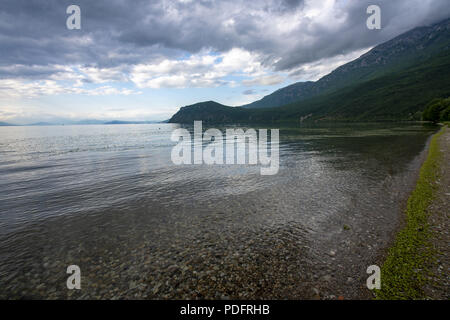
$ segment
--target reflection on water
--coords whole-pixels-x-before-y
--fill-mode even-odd
[[[139,125],[24,127],[0,127],[0,298],[315,298],[331,298],[341,294],[347,297],[367,297],[365,268],[378,261],[381,248],[386,245],[398,223],[401,205],[413,185],[427,139],[434,129],[418,125],[378,124],[331,125],[280,129],[280,170],[276,176],[262,176],[257,165],[172,165],[170,158],[171,147],[170,134],[177,124]],[[66,267],[73,264],[81,266],[82,289],[74,292],[66,288]]]

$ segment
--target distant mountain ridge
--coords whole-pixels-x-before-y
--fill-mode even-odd
[[[167,120],[163,121],[132,121],[114,120],[108,121],[104,120],[88,119],[89,120],[70,121],[66,121],[44,122],[39,122],[31,123],[23,125],[12,124],[4,122],[0,122],[0,126],[48,126],[69,125],[109,125],[132,124],[150,124],[167,122]]]
[[[278,90],[262,99],[243,106],[245,108],[254,108],[275,107],[307,99],[323,93],[331,92],[352,84],[370,79],[381,75],[391,71],[395,68],[399,68],[407,66],[428,58],[442,49],[442,45],[444,42],[448,50],[448,34],[441,32],[443,28],[449,28],[450,18],[444,21],[435,25],[427,27],[418,27],[382,44],[379,45],[355,60],[339,67],[327,75],[315,82],[299,82]]]
[[[12,124],[4,122],[0,122],[0,126],[14,126],[16,125]]]
[[[278,90],[260,100],[241,107],[229,107],[222,105],[218,109],[211,101],[181,108],[170,120],[170,122],[190,122],[191,118],[213,122],[229,122],[238,120],[246,122],[263,121],[289,121],[289,117],[297,120],[306,118],[315,119],[407,119],[420,109],[429,94],[432,99],[440,96],[450,95],[448,77],[445,73],[449,66],[450,32],[450,18],[437,24],[426,27],[419,27],[377,46],[359,58],[342,66],[315,82],[300,82]],[[361,109],[364,100],[373,106],[369,109]],[[384,105],[390,101],[395,104],[386,109]],[[379,96],[383,96],[385,101],[380,101]],[[215,106],[209,110],[206,106]],[[428,69],[422,67],[428,64]],[[423,81],[420,85],[416,81]]]

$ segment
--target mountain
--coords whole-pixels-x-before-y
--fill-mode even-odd
[[[448,75],[450,60],[450,18],[433,26],[416,28],[374,48],[359,58],[342,66],[315,82],[300,82],[276,91],[260,100],[248,105],[232,108],[221,105],[221,109],[208,110],[207,105],[213,105],[210,101],[206,105],[198,104],[182,108],[169,122],[190,122],[191,118],[212,122],[231,121],[249,122],[262,121],[302,121],[307,118],[311,120],[393,120],[414,118],[416,113],[422,110],[431,99],[450,96],[450,84]],[[203,111],[193,115],[198,109]],[[228,118],[232,112],[234,118]]]
[[[43,126],[64,125],[102,125],[125,124],[149,124],[160,123],[160,121],[131,121],[113,120],[109,121],[105,120],[87,119],[85,120],[80,120],[76,121],[72,120],[60,120],[53,122],[39,122],[28,124],[28,126]]]
[[[28,126],[47,126],[60,125],[56,123],[44,122],[38,122],[34,123],[28,124]]]
[[[84,119],[86,120],[82,120],[70,122],[70,121],[66,123],[65,121],[64,124],[84,125],[95,125],[104,124],[105,122],[104,120],[90,119]]]
[[[271,94],[264,97],[260,100],[254,102],[241,107],[248,108],[268,108],[272,107],[285,105],[296,101],[300,101],[319,94],[320,90],[316,82],[309,81],[307,82],[299,82],[280,89],[276,91]]]
[[[0,126],[16,126],[14,124],[10,124],[5,122],[0,122]]]
[[[326,120],[365,121],[374,120],[378,121],[395,120],[420,120],[419,114],[432,99],[439,97],[450,97],[450,79],[448,75],[450,71],[450,49],[440,54],[432,57],[428,60],[400,71],[395,71],[368,81],[346,87],[341,90],[277,108],[263,109],[255,109],[251,116],[251,121],[301,121],[307,117],[311,120]]]
[[[159,121],[128,121],[114,120],[112,121],[104,122],[103,124],[109,125],[122,124],[150,124],[159,123]]]
[[[27,126],[46,126],[65,125],[85,125],[98,124],[102,124],[106,121],[92,119],[82,120],[62,119],[55,119],[50,122],[49,121],[45,122],[44,121],[27,124]]]
[[[242,108],[238,108],[226,106],[213,101],[208,101],[202,102],[189,106],[183,107],[169,120],[169,123],[193,123],[194,120],[202,120],[206,122],[217,122],[221,123],[234,122],[238,122],[246,114],[251,114],[250,110],[246,110]]]
[[[429,27],[422,27],[416,28],[378,46],[374,48],[359,58],[338,68],[329,74],[315,82],[299,82],[284,88],[278,90],[260,100],[242,107],[252,108],[275,107],[307,99],[322,94],[334,91],[355,83],[369,80],[397,69],[403,68],[418,63],[427,59],[447,46],[449,42],[449,32],[441,32],[449,27],[450,19]]]

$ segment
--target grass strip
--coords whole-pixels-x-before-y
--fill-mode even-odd
[[[425,297],[422,289],[425,283],[430,270],[430,266],[434,257],[434,251],[430,242],[431,233],[429,229],[428,220],[428,208],[433,200],[437,186],[436,181],[439,175],[439,164],[441,156],[438,140],[447,128],[443,127],[441,131],[433,136],[430,145],[427,158],[421,168],[419,177],[416,187],[408,199],[406,211],[406,225],[397,235],[393,246],[389,249],[387,258],[381,269],[381,289],[376,291],[376,299],[387,300],[424,299]]]

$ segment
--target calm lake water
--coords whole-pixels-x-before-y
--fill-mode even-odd
[[[276,176],[262,176],[258,165],[173,165],[170,156],[174,143],[170,139],[171,132],[180,126],[171,124],[148,125],[55,126],[43,127],[0,127],[0,298],[289,298],[333,298],[343,294],[345,298],[371,297],[365,286],[367,266],[380,263],[380,256],[399,225],[402,205],[413,187],[427,142],[434,129],[412,124],[364,124],[280,128],[280,169]],[[81,290],[68,290],[66,285],[68,265],[78,265],[81,269]]]

